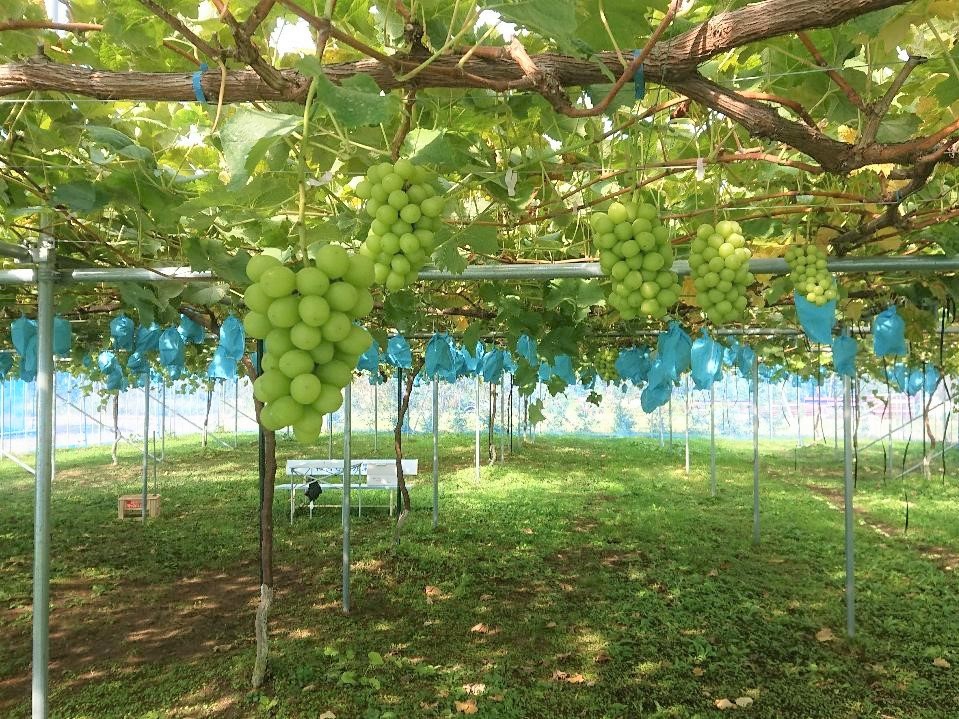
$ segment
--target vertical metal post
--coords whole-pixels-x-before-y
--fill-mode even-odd
[[[438,377],[434,375],[432,391],[432,420],[433,442],[433,463],[432,470],[433,492],[433,512],[432,517],[434,530],[438,525],[438,507],[439,503],[438,488],[438,433],[439,421],[438,417],[439,413],[438,392]]]
[[[350,554],[351,490],[351,383],[344,388],[343,419],[343,477],[342,500],[342,529],[343,533],[342,546],[342,608],[344,614],[348,614],[350,610]]]
[[[890,384],[887,391],[887,407],[888,421],[887,444],[886,471],[887,476],[891,478],[893,475],[893,429],[894,425],[893,414],[893,398]]]
[[[839,384],[835,376],[833,379],[833,403],[834,425],[834,449],[838,449],[838,440],[839,410],[838,406]]]
[[[88,439],[88,427],[87,423],[88,415],[86,408],[86,395],[82,393],[80,398],[81,402],[81,415],[83,438],[84,447],[89,446]]]
[[[690,474],[690,388],[689,375],[687,374],[685,378],[685,392],[684,396],[685,408],[685,419],[684,423],[685,433],[685,472],[687,479]]]
[[[163,382],[161,389],[161,440],[160,459],[165,461],[165,448],[166,426],[166,382]]]
[[[475,382],[475,481],[480,482],[480,444],[481,422],[480,401],[481,403],[481,376],[477,374]]]
[[[757,354],[754,358],[752,370],[752,413],[753,435],[753,544],[759,544],[760,540],[760,485],[759,434],[759,363]]]
[[[143,446],[142,473],[142,496],[141,519],[145,521],[149,514],[147,505],[148,499],[149,459],[149,439],[150,417],[149,407],[150,403],[150,394],[151,372],[148,366],[144,379],[144,393]]]
[[[238,446],[238,419],[239,415],[238,404],[238,399],[239,377],[234,379],[234,404],[234,440],[233,444],[235,450]]]
[[[332,459],[333,447],[333,411],[328,416],[329,443],[329,448],[328,459]]]
[[[501,376],[500,387],[500,419],[499,423],[500,431],[500,446],[499,461],[504,463],[505,459],[506,425],[505,424],[506,403],[505,392],[505,373]]]
[[[35,508],[34,531],[32,669],[32,719],[46,719],[48,715],[50,558],[50,529],[49,522],[52,469],[53,421],[53,386],[54,372],[52,338],[53,330],[55,271],[55,249],[52,237],[44,233],[39,237],[37,257],[38,300],[37,353],[37,373],[36,377],[38,398],[36,456],[35,461]]]
[[[378,436],[378,389],[379,381],[373,385],[374,389],[373,398],[374,402],[373,406],[374,410],[373,427],[373,448],[374,456],[377,452]]]
[[[668,401],[668,423],[669,449],[672,450],[673,448],[673,422],[672,399],[672,389]]]
[[[845,529],[846,621],[847,635],[851,637],[855,636],[856,629],[855,622],[855,575],[854,537],[853,484],[852,449],[852,423],[850,378],[844,375],[843,380],[844,470],[844,507]]]
[[[663,416],[662,405],[657,410],[657,421],[659,437],[659,445],[661,448],[665,446],[663,420]]]
[[[0,380],[0,461],[3,457],[5,435],[6,431],[6,411],[5,392],[6,380]]]
[[[711,496],[717,496],[716,459],[715,430],[715,382],[710,384],[710,481]]]
[[[768,437],[772,440],[774,433],[774,423],[772,399],[772,385],[767,381],[766,387],[767,389],[767,411],[769,424],[768,427]]]

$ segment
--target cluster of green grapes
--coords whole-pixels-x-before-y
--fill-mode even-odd
[[[616,348],[608,347],[600,350],[595,359],[594,365],[598,375],[606,382],[613,382],[620,378],[615,366],[618,356],[618,351]]]
[[[811,303],[820,306],[838,298],[838,287],[834,277],[827,269],[827,256],[817,245],[810,244],[803,246],[791,246],[784,256],[791,270],[790,277],[797,292]]]
[[[365,201],[365,210],[372,219],[370,231],[360,250],[361,254],[373,260],[375,264],[375,281],[390,290],[397,290],[415,281],[419,271],[436,248],[435,233],[440,227],[445,201],[435,183],[436,177],[422,166],[414,165],[407,159],[399,159],[394,163],[384,162],[373,166],[355,188],[356,195]]]
[[[259,421],[265,429],[274,431],[292,425],[296,439],[304,444],[314,443],[320,434],[324,415],[336,411],[343,402],[342,389],[350,383],[359,357],[371,344],[371,335],[354,321],[366,316],[373,309],[373,298],[369,290],[374,280],[373,261],[366,257],[349,254],[340,246],[324,245],[315,254],[315,265],[310,264],[295,272],[271,255],[259,255],[250,259],[246,271],[253,283],[245,290],[244,301],[249,310],[244,319],[244,326],[249,337],[265,340],[265,352],[260,363],[264,372],[254,381],[254,397],[264,403]]]
[[[696,292],[696,300],[708,319],[717,325],[742,319],[748,303],[745,292],[747,287],[754,282],[754,276],[749,270],[750,251],[745,245],[745,240],[738,222],[723,220],[714,226],[707,224],[700,225],[691,244],[689,262]]]
[[[590,218],[602,270],[612,281],[612,291],[609,297],[609,304],[616,309],[625,321],[643,316],[660,319],[666,316],[668,309],[679,300],[679,284],[677,275],[671,271],[673,256],[667,229],[659,219],[655,205],[613,202],[606,211],[593,213]]]

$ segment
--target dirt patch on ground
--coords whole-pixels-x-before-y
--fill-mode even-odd
[[[77,582],[55,584],[52,588],[52,609],[50,623],[51,684],[61,688],[73,684],[97,680],[109,666],[120,666],[131,670],[143,665],[199,660],[213,653],[232,651],[252,641],[252,619],[258,595],[256,569],[249,562],[222,570],[178,579],[168,584],[128,585],[96,595],[90,586]],[[29,608],[0,609],[6,630],[0,642],[0,650],[14,658],[17,674],[0,678],[0,715],[7,716],[14,706],[29,696],[31,629]]]
[[[954,571],[959,565],[959,554],[947,548],[939,546],[922,544],[912,544],[923,557],[933,562],[944,571]],[[903,538],[907,536],[901,529],[877,519],[865,510],[854,506],[853,511],[856,517],[872,530],[886,537],[894,537]],[[844,492],[838,489],[805,482],[804,486],[823,499],[831,506],[839,511],[844,511],[845,505]]]

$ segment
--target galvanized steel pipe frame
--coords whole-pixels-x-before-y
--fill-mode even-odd
[[[421,281],[535,280],[543,281],[564,278],[604,278],[598,262],[578,261],[573,262],[493,264],[468,266],[462,273],[454,273],[431,267],[422,269],[417,278]],[[219,279],[210,271],[196,271],[189,267],[166,266],[162,267],[127,268],[117,267],[62,269],[57,274],[58,281],[72,283],[133,282],[162,282],[215,281]],[[890,256],[833,258],[828,260],[828,269],[839,274],[877,272],[925,273],[959,272],[959,255],[924,255],[920,256]],[[787,263],[782,258],[755,258],[749,261],[749,269],[753,274],[784,275],[790,273]],[[36,271],[29,268],[0,271],[0,284],[29,284],[37,281]],[[672,269],[681,277],[691,274],[687,260],[676,260]]]

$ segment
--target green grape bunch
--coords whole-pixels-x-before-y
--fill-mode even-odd
[[[595,368],[600,378],[606,382],[616,382],[619,378],[619,374],[615,367],[615,364],[618,357],[618,350],[612,347],[608,347],[600,350],[595,358],[594,363]]]
[[[433,174],[423,166],[415,165],[408,159],[399,159],[395,163],[383,162],[371,167],[363,180],[356,185],[355,194],[364,201],[364,209],[372,221],[368,235],[358,252],[374,261],[375,281],[390,290],[398,290],[414,282],[425,263],[437,246],[435,234],[442,224],[441,218],[446,208],[446,202]]]
[[[797,292],[811,303],[820,306],[837,299],[839,295],[838,288],[834,275],[827,270],[827,255],[815,244],[799,245],[792,245],[785,254],[785,259],[790,268],[790,278]]]
[[[631,320],[641,316],[662,319],[679,298],[680,287],[678,277],[672,270],[673,254],[668,231],[659,218],[658,208],[650,204],[612,202],[606,212],[591,213],[590,221],[603,273],[611,279],[611,291],[608,298],[609,305],[616,309],[624,320]]]
[[[348,254],[346,250],[336,245],[324,245],[316,252],[315,261],[295,271],[273,256],[264,254],[251,257],[245,271],[252,282],[243,296],[248,311],[243,322],[247,335],[265,341],[262,371],[253,384],[254,397],[264,403],[259,419],[263,429],[275,431],[291,425],[297,442],[315,444],[322,429],[323,415],[337,411],[343,401],[342,391],[350,382],[360,356],[372,344],[371,334],[355,322],[371,313],[373,298],[369,289],[374,280],[374,263],[369,257]]]
[[[697,303],[709,321],[716,325],[742,320],[748,303],[745,290],[756,280],[748,268],[751,255],[739,224],[733,221],[723,220],[714,225],[704,224],[699,226],[690,247],[689,262],[695,290]]]

